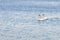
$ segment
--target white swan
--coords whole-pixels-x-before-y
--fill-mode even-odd
[[[42,14],[40,15],[39,13],[37,20],[44,20],[49,19],[44,15],[46,14]]]

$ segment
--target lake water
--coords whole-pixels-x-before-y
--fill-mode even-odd
[[[60,40],[60,0],[0,0],[0,40]],[[41,21],[37,21],[36,17],[37,17],[38,14],[45,14],[48,18],[48,20]]]

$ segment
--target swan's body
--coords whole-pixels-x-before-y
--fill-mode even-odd
[[[46,20],[47,18],[43,13],[42,15],[38,15],[38,20]]]

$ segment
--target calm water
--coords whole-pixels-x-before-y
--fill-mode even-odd
[[[60,0],[0,0],[0,40],[60,40]],[[48,20],[42,21],[39,22],[39,20],[38,22],[36,18],[38,14],[42,13],[40,14],[46,14],[46,15],[48,18]]]

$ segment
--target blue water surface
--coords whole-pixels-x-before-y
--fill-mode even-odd
[[[60,40],[60,0],[0,0],[0,40]],[[44,14],[49,18],[47,20],[41,21],[37,21],[36,17],[37,17],[38,14]]]

